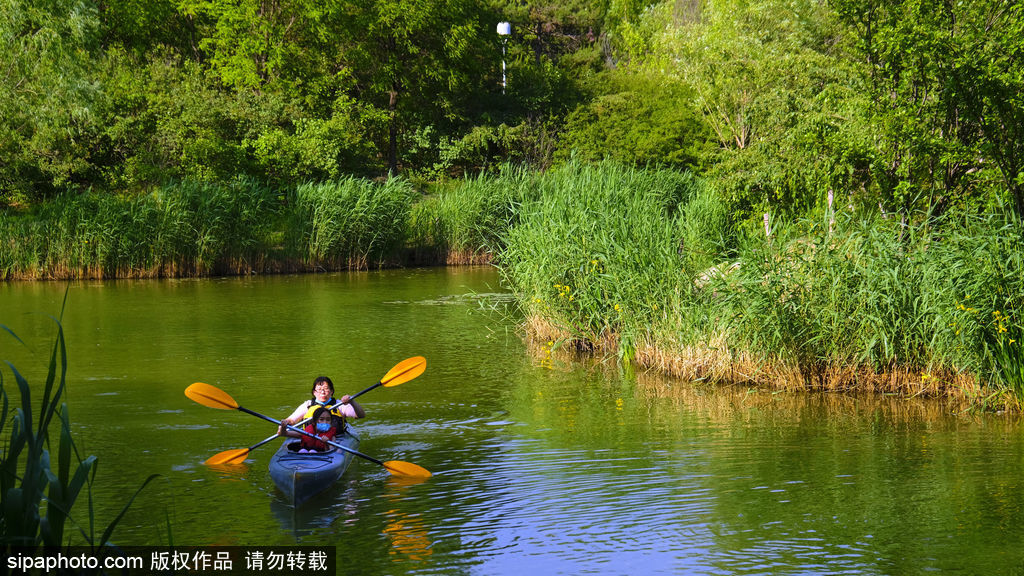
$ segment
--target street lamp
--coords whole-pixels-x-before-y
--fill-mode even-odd
[[[503,21],[497,24],[497,33],[501,36],[502,42],[502,93],[505,94],[506,84],[506,66],[505,62],[507,38],[511,33],[511,23]]]

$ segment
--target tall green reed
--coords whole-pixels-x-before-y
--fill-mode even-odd
[[[977,373],[985,380],[1010,391],[1024,404],[1024,350],[1020,347],[1024,336],[1024,225],[1011,211],[980,216],[965,216],[952,226],[935,251],[937,275],[949,284],[945,306],[948,313],[941,343],[945,357],[966,359],[965,368]]]
[[[392,177],[383,183],[352,177],[336,181],[302,185],[295,191],[291,225],[288,230],[287,244],[305,259],[308,266],[315,268],[367,268],[372,264],[381,266],[390,259],[397,260],[404,243],[407,223],[415,194],[408,181]]]
[[[282,201],[274,190],[247,179],[223,184],[184,182],[162,187],[149,194],[128,198],[96,193],[66,194],[42,205],[31,215],[0,215],[0,272],[6,277],[51,277],[55,278],[193,275],[246,271],[259,266],[270,249],[272,231],[280,227]]]
[[[669,355],[688,347],[704,347],[708,354],[741,354],[765,363],[797,369],[807,386],[853,385],[886,381],[895,386],[947,386],[966,374],[993,392],[1004,391],[1024,403],[1024,247],[1024,228],[1010,214],[920,216],[907,223],[870,212],[816,214],[775,223],[770,236],[737,227],[727,206],[711,187],[688,175],[665,171],[633,170],[607,163],[591,166],[572,163],[532,179],[537,195],[523,202],[498,255],[499,266],[529,318],[549,325],[584,348],[614,350],[627,357],[640,339]]]
[[[502,250],[505,233],[517,223],[522,203],[534,196],[536,175],[525,167],[504,166],[499,175],[482,174],[451,184],[414,204],[410,217],[409,232],[409,244],[419,251],[432,251],[436,260],[451,262],[471,262],[487,260]]]
[[[45,546],[58,547],[69,544],[72,538],[68,531],[74,531],[86,545],[98,548],[108,545],[116,527],[141,490],[158,475],[150,475],[98,537],[95,532],[94,511],[91,492],[96,474],[97,456],[81,458],[72,437],[68,407],[63,398],[67,383],[67,358],[63,329],[58,319],[56,336],[38,406],[33,406],[33,388],[13,365],[5,361],[17,385],[20,404],[11,415],[11,399],[0,371],[0,431],[5,443],[0,459],[0,545],[6,557],[16,548]],[[77,521],[72,516],[73,509],[84,493],[87,501],[87,522]],[[5,326],[0,326],[8,335],[23,344],[14,332]],[[59,439],[55,441],[52,433],[57,431]]]
[[[592,166],[573,161],[536,179],[537,195],[523,203],[518,224],[509,230],[499,259],[506,280],[517,294],[528,315],[549,321],[584,347],[609,347],[629,357],[638,338],[647,332],[652,321],[659,316],[667,300],[680,286],[682,240],[688,233],[682,207],[699,189],[699,182],[689,174],[666,170],[639,170],[607,162]],[[699,227],[695,219],[687,222],[694,228]]]
[[[810,380],[821,378],[826,369],[837,364],[869,366],[877,372],[896,365],[918,369],[929,365],[935,359],[929,344],[941,319],[940,304],[935,293],[923,288],[928,270],[922,263],[929,240],[927,229],[911,229],[902,240],[899,224],[881,218],[840,216],[834,226],[825,218],[804,218],[775,228],[771,239],[752,234],[740,243],[737,256],[741,266],[714,287],[722,297],[713,303],[725,320],[732,345],[795,364]]]
[[[27,271],[37,271],[40,267],[40,259],[37,248],[30,239],[39,237],[41,226],[37,220],[29,216],[12,214],[0,211],[0,280],[6,280],[23,274]]]
[[[992,389],[1009,391],[1021,401],[1024,382],[1020,352],[1021,316],[1024,311],[1021,226],[1002,215],[923,217],[911,225],[874,214],[839,214],[832,223],[826,217],[802,218],[775,227],[770,240],[761,235],[748,235],[738,248],[739,268],[708,286],[719,296],[708,302],[734,347],[797,366],[809,384],[824,384],[825,373],[840,367],[882,374],[899,371],[915,375],[922,384],[940,374],[971,374]]]
[[[219,274],[259,270],[273,246],[272,232],[278,229],[284,216],[281,195],[275,190],[252,180],[240,179],[226,184],[219,184],[188,181],[158,189],[151,198],[156,207],[158,225],[140,241],[151,242],[164,267],[173,267],[191,274]]]

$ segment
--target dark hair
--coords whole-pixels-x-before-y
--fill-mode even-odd
[[[315,397],[315,390],[318,385],[322,383],[326,383],[329,387],[332,395],[333,396],[335,389],[332,381],[328,377],[324,376],[318,376],[314,381],[313,385],[311,388],[311,396]]]
[[[334,416],[325,406],[320,406],[315,409],[311,417],[311,423],[315,426],[318,421],[320,416],[324,413],[328,413],[332,418],[332,425],[334,425]]]

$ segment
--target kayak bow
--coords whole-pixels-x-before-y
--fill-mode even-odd
[[[271,458],[269,468],[271,478],[284,495],[289,503],[297,507],[332,486],[343,474],[353,458],[353,453],[337,448],[333,448],[327,452],[311,453],[298,453],[297,449],[301,442],[293,438],[287,438]],[[352,450],[359,446],[359,437],[350,425],[343,434],[335,438],[335,442]]]

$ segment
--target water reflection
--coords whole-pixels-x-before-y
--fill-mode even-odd
[[[924,399],[763,392],[684,383],[568,356],[555,344],[528,352],[510,324],[465,294],[494,292],[490,271],[432,270],[211,281],[119,283],[73,287],[66,326],[73,377],[68,390],[75,429],[83,453],[100,455],[101,466],[93,492],[99,511],[117,510],[151,472],[166,474],[167,484],[147,487],[114,536],[122,544],[154,544],[170,515],[175,543],[261,545],[328,542],[365,574],[709,574],[905,574],[929,570],[994,574],[1024,566],[1024,550],[1012,544],[1024,538],[1024,445],[1018,421],[987,415],[960,415],[956,406]],[[183,386],[200,379],[222,387],[264,414],[287,415],[319,372],[330,374],[340,390],[361,390],[401,359],[417,355],[428,357],[429,369],[414,382],[365,395],[361,451],[381,459],[410,461],[435,472],[427,482],[407,484],[367,461],[354,460],[338,485],[298,510],[286,505],[267,474],[270,448],[251,453],[242,468],[211,469],[200,464],[218,451],[248,446],[274,431],[257,419],[197,406],[182,395]],[[20,294],[5,293],[5,309],[51,309],[32,303],[39,286]],[[48,351],[52,321],[36,350]]]
[[[422,562],[433,553],[431,540],[424,520],[420,517],[407,514],[396,509],[392,509],[385,512],[386,525],[383,532],[390,539],[392,548],[390,553],[395,562]]]
[[[244,481],[250,476],[250,468],[248,464],[244,463],[224,464],[204,464],[208,469],[216,474],[221,481]]]

